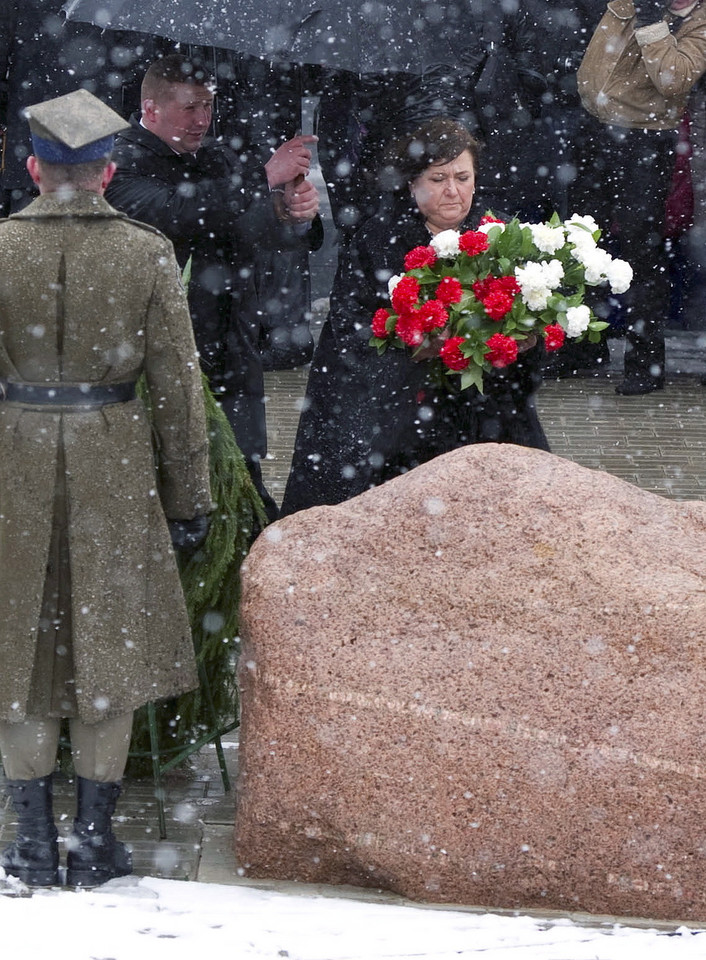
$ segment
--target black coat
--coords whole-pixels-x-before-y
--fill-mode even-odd
[[[546,215],[555,208],[563,218],[576,213],[595,212],[595,188],[585,190],[577,174],[581,167],[592,162],[591,158],[603,137],[600,124],[584,110],[578,94],[576,73],[591,37],[606,8],[606,0],[574,0],[570,5],[563,0],[523,0],[528,13],[535,22],[535,55],[540,61],[547,80],[547,91],[543,99],[541,127],[545,140],[544,161],[544,184],[549,203]]]
[[[296,440],[292,466],[281,510],[282,515],[315,505],[339,503],[454,448],[475,442],[510,442],[548,450],[547,441],[533,405],[533,395],[541,381],[542,344],[528,351],[510,369],[494,372],[487,378],[488,390],[483,396],[474,387],[460,391],[460,377],[435,378],[431,363],[411,361],[408,352],[391,347],[380,356],[369,345],[371,316],[378,307],[388,306],[387,279],[402,272],[405,253],[416,246],[429,244],[429,235],[419,213],[406,205],[394,218],[371,220],[358,231],[338,272],[332,293],[331,308],[315,353]]]
[[[240,157],[222,143],[207,139],[196,155],[175,153],[161,139],[144,128],[133,118],[130,129],[117,137],[114,159],[119,167],[105,197],[115,207],[135,219],[154,225],[172,240],[181,269],[192,258],[188,295],[195,337],[204,370],[214,391],[221,394],[224,408],[248,463],[266,454],[263,370],[258,347],[259,325],[253,267],[259,244],[281,244],[283,234],[292,230],[276,220],[264,176],[245,169]]]

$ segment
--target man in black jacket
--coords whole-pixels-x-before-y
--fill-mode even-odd
[[[118,168],[106,198],[116,208],[161,230],[172,240],[180,267],[184,268],[191,257],[189,303],[202,366],[226,414],[271,518],[276,518],[276,506],[262,484],[259,460],[267,453],[262,362],[257,347],[258,309],[252,271],[260,248],[279,243],[283,234],[300,234],[302,244],[307,243],[305,235],[319,208],[316,188],[305,178],[310,165],[309,138],[298,137],[280,146],[262,170],[253,170],[249,158],[206,136],[211,121],[214,90],[211,80],[198,65],[175,53],[153,63],[142,80],[142,120],[132,117],[130,129],[117,139],[114,157]]]

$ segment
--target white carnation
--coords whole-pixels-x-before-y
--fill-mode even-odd
[[[505,228],[505,222],[487,222],[479,225],[477,230],[487,235],[489,231],[495,228],[498,228],[500,232],[504,232]]]
[[[569,235],[567,238],[569,243],[572,244],[572,254],[575,260],[582,264],[585,268],[594,262],[595,255],[600,249],[588,234],[584,234],[580,237]]]
[[[593,217],[589,215],[583,216],[574,213],[570,219],[563,222],[568,231],[584,233],[587,231],[592,234],[599,230],[599,226]]]
[[[590,311],[587,306],[582,305],[577,307],[572,307],[567,310],[566,317],[567,322],[566,333],[568,337],[574,338],[585,332],[588,327],[590,319]]]
[[[515,267],[515,276],[520,287],[523,301],[530,310],[540,311],[546,308],[551,293],[551,289],[546,280],[542,264],[534,261],[528,261],[524,267]]]
[[[592,242],[587,242],[583,240],[573,245],[573,257],[585,267],[585,279],[588,284],[595,285],[604,281],[606,277],[606,272],[612,262],[610,255],[605,251]]]
[[[393,292],[395,288],[402,278],[403,275],[394,275],[389,278],[388,283],[388,296],[391,297]]]
[[[446,230],[438,233],[433,237],[430,244],[439,258],[444,258],[456,257],[459,253],[459,241],[460,235],[457,231],[451,230]]]
[[[617,259],[613,259],[606,272],[607,279],[610,285],[612,293],[617,294],[625,293],[630,287],[633,277],[633,270],[629,263],[623,260]]]
[[[612,257],[605,251],[597,247],[590,251],[582,261],[585,268],[585,279],[588,284],[592,285],[596,285],[605,281],[612,264]]]
[[[564,275],[564,270],[563,266],[559,260],[553,259],[550,262],[542,261],[541,266],[546,285],[553,289],[559,286]]]
[[[531,232],[534,244],[540,251],[551,255],[555,253],[563,247],[566,240],[564,229],[561,227],[551,227],[546,224],[541,223],[539,224],[527,224]]]
[[[552,291],[546,287],[535,287],[533,288],[522,289],[522,298],[527,307],[532,311],[541,311],[546,309]]]
[[[572,246],[573,255],[579,262],[583,263],[586,257],[590,257],[593,252],[598,248],[596,242],[590,234],[584,231],[578,232],[573,232],[569,231],[567,234],[567,240]]]
[[[523,268],[519,266],[515,267],[515,275],[518,282],[523,289],[545,286],[544,275],[542,269],[541,264],[535,261],[528,261]]]

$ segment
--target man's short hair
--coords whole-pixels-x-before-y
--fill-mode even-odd
[[[78,164],[53,164],[38,158],[38,162],[44,183],[53,190],[63,186],[68,186],[78,189],[93,189],[101,180],[103,172],[110,161],[110,157]]]
[[[169,98],[170,88],[173,84],[189,84],[200,87],[210,87],[215,89],[215,83],[213,78],[203,66],[197,62],[180,54],[171,54],[153,62],[145,73],[141,88],[141,97],[142,101],[149,99],[159,102]]]

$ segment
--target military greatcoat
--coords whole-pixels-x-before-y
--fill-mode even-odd
[[[35,713],[30,704],[40,687],[53,684],[53,661],[38,657],[38,637],[45,633],[47,564],[57,538],[57,515],[65,555],[60,578],[71,599],[67,617],[75,686],[74,714],[88,724],[126,713],[149,701],[179,694],[197,685],[189,624],[165,517],[185,520],[210,510],[207,439],[199,370],[188,310],[171,244],[157,231],[126,219],[96,194],[80,191],[67,200],[48,193],[8,220],[0,221],[0,380],[39,384],[108,385],[133,382],[144,372],[152,404],[152,425],[139,398],[94,407],[42,405],[7,400],[0,402],[0,719],[14,721]]]

